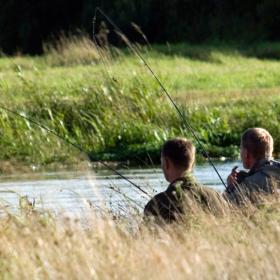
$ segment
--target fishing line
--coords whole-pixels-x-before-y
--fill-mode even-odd
[[[99,163],[109,170],[113,172],[126,181],[135,187],[140,191],[146,195],[150,197],[151,197],[148,193],[139,186],[133,182],[128,178],[112,167],[108,164],[102,161],[93,159],[93,158],[90,152],[85,151],[82,147],[75,143],[62,136],[55,131],[36,121],[19,113],[8,108],[0,104],[0,108],[16,116],[26,120],[30,122],[51,134],[55,135],[57,137],[68,144],[72,146],[87,156],[90,161],[95,161]]]
[[[98,12],[112,25],[115,30],[127,44],[129,48],[131,48],[134,52],[136,55],[144,64],[158,83],[159,85],[170,101],[175,108],[177,112],[181,118],[185,127],[188,128],[201,150],[204,157],[206,157],[221,181],[225,188],[227,188],[227,187],[225,183],[213,162],[210,157],[208,153],[204,148],[201,142],[195,132],[193,127],[191,125],[186,119],[181,111],[161,81],[157,76],[153,70],[142,55],[137,48],[135,48],[128,38],[126,36],[119,27],[115,24],[113,20],[108,16],[98,7],[95,10],[95,12],[93,20],[93,35],[95,43],[97,43],[95,37],[95,25],[97,17]],[[95,47],[99,48],[98,43]]]

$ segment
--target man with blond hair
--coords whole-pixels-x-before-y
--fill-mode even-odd
[[[232,203],[240,205],[246,202],[256,203],[259,201],[260,195],[277,194],[280,188],[280,162],[273,160],[273,139],[269,132],[262,128],[248,128],[243,134],[241,138],[240,154],[243,165],[244,168],[249,170],[248,172],[242,171],[237,171],[237,166],[233,169],[227,180],[227,188],[224,194],[225,198]]]
[[[166,180],[170,183],[168,187],[165,191],[158,194],[149,201],[144,210],[144,214],[146,217],[154,219],[158,223],[169,223],[179,219],[187,212],[198,208],[204,211],[214,214],[219,214],[223,212],[225,204],[221,196],[215,191],[198,183],[191,174],[195,160],[195,147],[189,140],[182,138],[178,138],[167,141],[163,146],[161,154],[161,166]]]

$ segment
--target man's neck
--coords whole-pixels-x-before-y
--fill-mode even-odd
[[[186,176],[186,174],[190,173],[190,170],[181,170],[183,171],[179,171],[175,172],[170,176],[168,181],[171,183],[180,178],[182,178]]]
[[[250,170],[254,170],[258,169],[261,165],[270,160],[272,159],[270,158],[265,158],[261,159],[255,160],[250,169]]]

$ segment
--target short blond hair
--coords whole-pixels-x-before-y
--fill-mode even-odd
[[[265,158],[270,158],[272,157],[273,149],[274,142],[272,137],[268,131],[262,128],[248,128],[243,134],[241,138],[241,147],[245,148],[255,159],[259,160]]]
[[[188,170],[192,169],[193,166],[195,161],[195,147],[192,143],[192,142],[184,138],[174,138],[176,139],[167,140],[169,141],[165,142],[162,148],[162,156],[165,157],[169,158],[174,165],[174,166]]]

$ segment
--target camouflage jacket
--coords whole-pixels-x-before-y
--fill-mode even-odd
[[[271,160],[264,159],[257,162],[249,172],[241,171],[238,177],[237,184],[231,185],[228,186],[224,194],[224,198],[233,203],[239,205],[247,202],[255,203],[259,202],[260,194],[278,194],[280,189],[280,162],[275,161]]]
[[[144,210],[145,217],[152,217],[158,222],[170,223],[182,217],[189,209],[188,207],[197,206],[206,211],[216,210],[221,207],[222,201],[223,200],[219,194],[215,191],[207,187],[202,186],[196,182],[192,175],[187,172],[184,177],[179,178],[172,182],[164,192],[158,194],[149,201]]]

